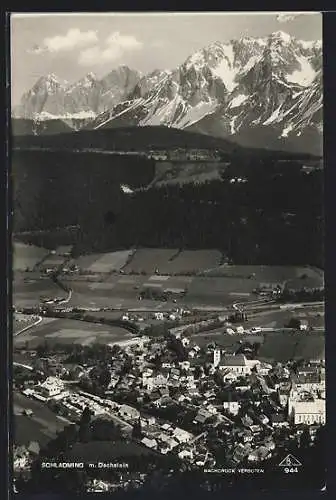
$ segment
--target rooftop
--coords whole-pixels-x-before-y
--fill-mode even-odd
[[[224,355],[221,359],[220,363],[218,364],[221,366],[247,366],[247,361],[245,356],[241,354],[237,355]]]

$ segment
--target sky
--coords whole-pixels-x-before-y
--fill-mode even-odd
[[[39,14],[11,14],[11,75],[12,105],[18,104],[23,94],[33,86],[37,79],[50,73],[71,83],[92,72],[101,77],[120,65],[126,65],[133,69],[146,73],[155,69],[172,69],[183,63],[186,58],[199,49],[215,41],[224,42],[245,36],[260,37],[266,36],[275,31],[283,31],[299,39],[308,40],[322,40],[322,14],[318,13],[275,12],[267,13],[231,13],[225,12],[203,13],[187,13],[145,13],[61,14],[57,13]]]

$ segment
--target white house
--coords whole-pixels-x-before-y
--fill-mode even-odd
[[[178,457],[183,460],[183,459],[187,459],[192,460],[193,458],[193,454],[192,450],[182,450],[182,451],[178,453]]]
[[[173,432],[173,437],[180,443],[185,443],[190,441],[193,437],[193,435],[188,432],[184,430],[179,428],[175,428]]]
[[[225,401],[223,404],[223,408],[233,415],[237,415],[240,407],[240,405],[238,401]]]
[[[173,438],[162,433],[162,434],[159,435],[158,438],[160,442],[163,446],[161,447],[164,449],[168,449],[168,451],[170,451],[178,445],[178,442]]]
[[[157,449],[158,444],[156,440],[154,439],[150,439],[146,437],[144,437],[141,441],[141,443],[145,445],[147,447],[151,449]]]
[[[294,425],[304,424],[311,425],[316,423],[321,424],[325,424],[326,418],[326,403],[324,399],[315,399],[311,401],[299,400],[294,400],[290,397],[289,402],[288,413],[289,417],[294,423]]]
[[[51,398],[61,393],[64,389],[64,385],[63,381],[56,377],[48,377],[39,387],[40,391],[39,391],[43,396],[47,398]]]
[[[140,417],[140,415],[139,411],[135,408],[132,407],[125,404],[124,404],[119,407],[119,414],[122,418],[129,419],[129,420],[132,419],[132,420],[136,419]]]
[[[263,376],[267,375],[272,368],[272,365],[268,363],[262,362],[261,363],[256,365],[256,367],[257,373]]]

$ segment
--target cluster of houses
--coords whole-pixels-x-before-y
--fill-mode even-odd
[[[164,150],[152,150],[147,153],[147,157],[154,160],[159,161],[220,161],[220,156],[219,151],[213,150],[202,149],[198,149],[176,148],[178,149]]]
[[[209,432],[217,432],[228,459],[234,464],[246,459],[250,462],[264,460],[276,452],[279,429],[286,429],[293,438],[302,425],[316,426],[325,424],[325,382],[324,363],[307,361],[294,369],[290,363],[268,363],[229,349],[224,350],[210,344],[202,348],[180,332],[172,343],[166,338],[146,338],[146,342],[141,338],[117,351],[108,364],[110,381],[104,397],[80,391],[58,377],[48,377],[44,382],[26,390],[24,394],[36,397],[42,401],[57,400],[62,408],[63,415],[70,419],[78,418],[87,406],[95,416],[103,415],[116,420],[125,428],[140,424],[142,445],[163,454],[176,453],[182,460],[205,465],[214,461],[210,443],[207,438]],[[90,367],[78,374],[83,380],[90,377]]]

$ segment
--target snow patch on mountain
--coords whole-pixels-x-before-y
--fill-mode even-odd
[[[316,76],[316,72],[313,68],[311,64],[305,56],[298,57],[298,61],[300,65],[300,69],[296,70],[291,74],[287,75],[286,79],[289,82],[298,84],[306,87],[310,85],[314,80]]]
[[[213,74],[222,80],[226,88],[230,92],[234,91],[232,90],[239,84],[235,80],[238,72],[231,62],[229,58],[225,57],[218,66],[212,69]]]
[[[244,66],[240,74],[240,76],[242,76],[247,73],[261,60],[261,56],[257,56],[252,56]]]
[[[195,106],[190,108],[186,113],[179,121],[177,124],[178,128],[183,128],[192,124],[198,121],[208,114],[216,110],[218,104],[216,100],[212,102],[200,102]]]
[[[77,120],[75,119],[82,120],[87,120],[96,118],[97,114],[91,111],[81,111],[77,113],[66,113],[62,115],[57,115],[44,111],[40,113],[35,113],[33,116],[35,120],[41,120],[39,121],[50,120],[70,120],[72,119]]]
[[[183,104],[182,100],[180,96],[176,94],[174,98],[149,116],[142,120],[141,119],[140,125],[144,126],[145,125],[151,125],[153,126],[163,124],[169,125],[176,113],[179,105]]]
[[[78,124],[80,120],[93,120],[89,126],[95,129],[112,127],[160,125],[178,128],[189,128],[224,137],[247,137],[257,129],[255,136],[262,141],[264,128],[273,129],[279,137],[293,139],[299,131],[307,129],[320,133],[322,125],[322,64],[321,41],[301,41],[280,31],[263,38],[246,37],[226,42],[215,42],[189,56],[180,66],[171,70],[155,70],[144,76],[124,66],[114,69],[100,81],[94,74],[88,74],[75,84],[66,87],[53,75],[40,79],[24,99],[16,113],[28,118],[33,115],[38,119],[78,119],[76,127],[80,128],[84,124]],[[274,136],[265,131],[265,138]]]
[[[238,107],[245,102],[248,98],[246,95],[242,94],[239,95],[233,98],[231,102],[230,102],[228,107],[232,109],[233,108]]]
[[[284,43],[287,44],[291,41],[291,36],[287,33],[280,30],[279,31],[273,32],[269,37],[270,40],[273,41],[279,41]]]
[[[230,122],[230,131],[231,135],[234,135],[236,132],[235,123],[238,117],[236,116],[232,118]]]
[[[281,105],[277,108],[276,108],[269,118],[263,122],[263,125],[268,125],[274,122],[278,121],[281,107]]]

